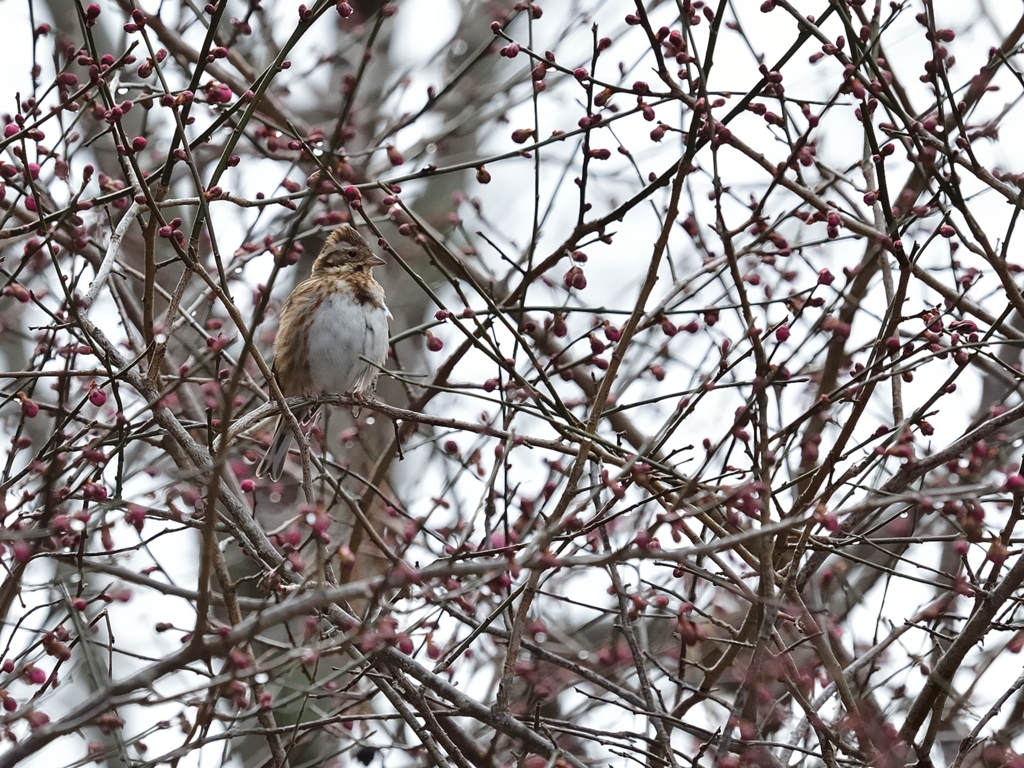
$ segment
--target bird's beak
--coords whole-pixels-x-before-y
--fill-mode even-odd
[[[387,263],[384,259],[380,257],[375,254],[373,254],[366,262],[368,266],[372,267],[385,265]]]

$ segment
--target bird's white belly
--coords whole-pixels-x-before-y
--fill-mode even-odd
[[[315,314],[309,336],[309,355],[312,383],[316,394],[339,394],[364,391],[371,386],[377,374],[376,368],[360,358],[361,356],[379,365],[383,365],[387,355],[388,336],[387,309],[358,305],[347,297],[336,296],[324,303]]]

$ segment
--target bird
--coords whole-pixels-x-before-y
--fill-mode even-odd
[[[372,268],[386,264],[385,260],[375,254],[363,237],[352,226],[344,225],[332,231],[314,262],[310,277],[294,288],[281,309],[272,370],[285,397],[343,394],[360,395],[373,390],[380,369],[387,360],[390,312],[386,306],[384,289],[373,276]],[[257,477],[270,476],[275,482],[281,478],[292,438],[289,420],[280,413],[270,446],[256,470]],[[294,412],[300,422],[307,422],[315,413],[315,407],[303,406]]]

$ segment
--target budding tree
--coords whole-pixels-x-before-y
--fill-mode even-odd
[[[441,4],[363,0],[63,3],[4,9],[10,51],[0,110],[0,348],[0,494],[2,766],[108,764],[551,766],[1021,765],[1023,699],[1012,655],[1024,645],[1016,598],[1023,581],[1020,350],[1024,337],[1015,238],[1021,195],[1017,61],[1024,17],[1008,4],[810,0]],[[279,309],[332,228],[351,222],[388,263],[377,269],[393,315],[388,363],[372,400],[326,396],[278,482],[254,476],[276,415],[311,398],[284,399],[271,370]]]

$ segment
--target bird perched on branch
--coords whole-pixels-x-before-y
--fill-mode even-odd
[[[285,398],[302,395],[360,394],[372,390],[380,368],[386,360],[388,348],[388,324],[391,314],[385,304],[385,291],[372,275],[372,268],[385,263],[354,228],[345,224],[331,232],[314,263],[310,277],[295,288],[282,307],[275,345],[274,373]],[[292,438],[288,419],[282,413],[278,418],[273,440],[256,471],[258,477],[269,475],[275,481],[281,477]],[[304,406],[294,413],[302,423],[314,416],[315,408]]]

